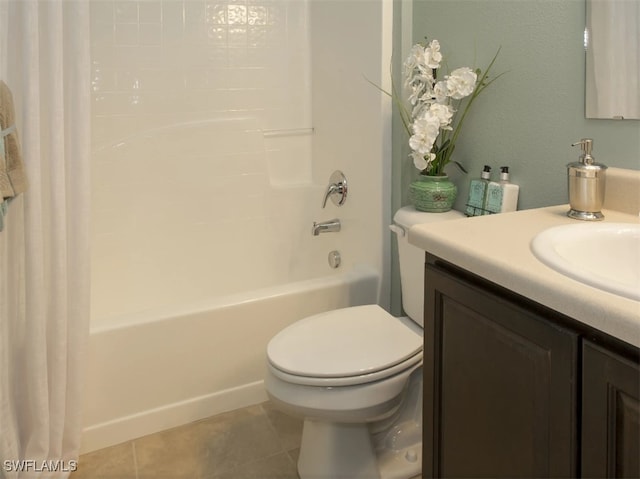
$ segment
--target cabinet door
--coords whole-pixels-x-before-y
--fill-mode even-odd
[[[576,443],[576,381],[577,335],[548,321],[543,317],[506,298],[506,292],[476,285],[438,267],[427,265],[425,309],[424,473],[424,477],[439,477],[510,478],[575,477],[577,460]]]
[[[637,363],[632,362],[586,340],[583,345],[583,391],[582,428],[582,477],[615,478],[640,478],[639,458],[640,454],[640,368]]]

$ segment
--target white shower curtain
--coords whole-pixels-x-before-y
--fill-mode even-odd
[[[82,358],[88,332],[89,310],[89,175],[90,135],[89,96],[90,74],[88,38],[89,13],[86,1],[52,0],[1,0],[0,5],[0,77],[12,88],[29,189],[10,204],[4,230],[0,234],[0,478],[67,477],[78,455],[81,425]]]

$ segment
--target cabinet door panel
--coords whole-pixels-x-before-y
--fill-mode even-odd
[[[441,470],[444,477],[546,477],[549,473],[549,454],[548,447],[550,407],[549,400],[551,357],[549,350],[473,311],[445,298],[443,312],[442,349],[441,436]]]
[[[425,454],[432,467],[426,466],[426,477],[575,477],[576,454],[575,449],[575,388],[577,337],[574,333],[554,325],[543,318],[498,295],[436,268],[427,266],[425,331],[425,408],[433,408],[425,416]]]
[[[639,457],[640,453],[640,366],[590,342],[584,341],[583,350],[582,470],[583,477],[597,477],[636,478],[640,477]]]

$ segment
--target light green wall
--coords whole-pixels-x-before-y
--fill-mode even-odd
[[[469,180],[477,176],[485,163],[491,165],[495,174],[503,164],[511,166],[511,180],[521,186],[519,210],[567,203],[566,164],[576,159],[579,152],[569,144],[584,137],[594,138],[594,155],[597,160],[610,166],[640,170],[640,121],[588,120],[584,118],[584,61],[583,36],[585,9],[584,0],[413,0],[413,39],[418,42],[425,37],[438,39],[450,69],[465,66],[484,68],[500,46],[501,52],[493,72],[508,71],[476,99],[456,148],[456,157],[469,171],[469,175],[459,175],[453,170],[448,171],[460,189],[455,209],[462,209],[467,197]],[[414,169],[406,157],[405,137],[395,134],[405,152],[396,154],[403,163],[402,172],[395,183],[403,190],[401,203],[406,203],[406,184]]]

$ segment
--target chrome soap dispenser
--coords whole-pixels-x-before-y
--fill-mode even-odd
[[[571,218],[591,221],[605,218],[601,211],[604,201],[606,173],[607,166],[596,162],[592,155],[593,139],[585,138],[580,141],[572,144],[572,146],[580,145],[582,151],[578,161],[567,164],[568,174],[568,186],[570,210],[567,214]]]

